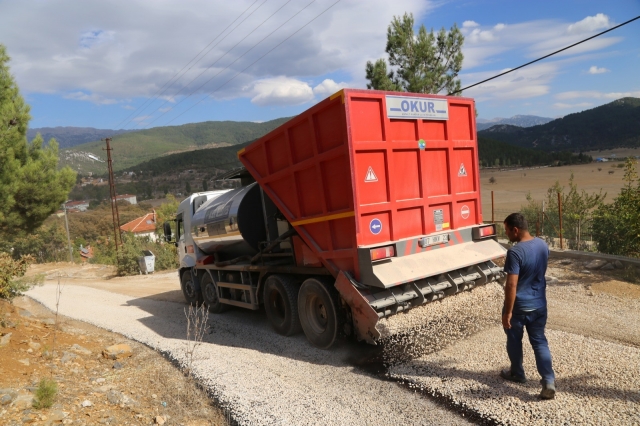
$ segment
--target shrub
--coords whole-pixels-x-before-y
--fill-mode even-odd
[[[0,252],[0,298],[10,300],[26,291],[35,285],[43,283],[44,275],[39,275],[35,277],[23,278],[26,272],[28,267],[35,260],[30,256],[23,256],[17,260],[13,259],[8,253]]]
[[[57,382],[53,379],[43,378],[40,382],[35,392],[35,396],[33,404],[33,407],[37,409],[50,408],[53,404],[55,400],[58,390]]]

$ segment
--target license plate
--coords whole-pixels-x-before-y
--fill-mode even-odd
[[[425,247],[434,245],[438,244],[447,243],[449,240],[449,234],[439,234],[441,235],[436,235],[432,236],[424,237],[420,240],[420,245],[421,247]]]

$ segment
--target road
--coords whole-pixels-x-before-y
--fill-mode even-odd
[[[210,316],[211,331],[197,349],[191,368],[216,401],[238,424],[368,424],[468,424],[469,415],[475,421],[483,419],[488,423],[542,424],[546,421],[576,423],[596,417],[601,424],[632,424],[640,422],[640,331],[640,287],[611,280],[604,276],[580,274],[581,265],[561,267],[556,263],[549,270],[557,279],[549,287],[550,340],[559,378],[559,395],[552,403],[543,406],[536,398],[538,387],[535,379],[524,389],[516,389],[501,382],[495,375],[507,362],[502,334],[497,324],[488,326],[469,338],[457,341],[445,348],[393,366],[384,378],[358,368],[360,358],[370,356],[371,347],[347,342],[332,351],[323,351],[310,347],[303,335],[285,338],[270,330],[262,311],[232,310],[222,315]],[[59,308],[61,314],[105,328],[146,344],[183,364],[188,364],[185,309],[175,272],[152,275],[109,279],[109,271],[96,266],[74,267],[62,264],[57,267],[39,265],[32,272],[47,272],[46,285],[31,290],[27,295],[54,310],[58,275],[63,286]],[[530,377],[536,377],[529,350],[526,361]],[[524,408],[516,415],[502,407],[515,405]],[[588,372],[598,372],[605,377],[595,377]]]

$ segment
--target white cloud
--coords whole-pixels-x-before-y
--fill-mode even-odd
[[[301,12],[307,3],[291,2],[274,14],[285,2],[258,2],[243,0],[231,2],[212,2],[208,0],[195,0],[185,3],[145,0],[114,0],[110,2],[87,2],[80,0],[60,0],[56,2],[43,2],[34,8],[23,2],[3,2],[0,17],[0,38],[12,57],[11,70],[24,93],[83,93],[74,98],[94,102],[115,99],[130,102],[131,98],[153,96],[201,50],[210,49],[201,62],[189,64],[183,78],[167,87],[161,99],[178,102],[186,93],[200,96],[214,92],[215,99],[230,99],[248,95],[242,88],[280,76],[314,82],[331,72],[354,76],[352,82],[357,88],[365,85],[364,70],[366,62],[385,56],[386,28],[393,17],[410,10],[420,20],[437,3],[423,0],[370,0],[364,8],[361,2],[340,2],[302,29],[300,28],[333,4],[335,0],[317,0]],[[264,82],[258,87],[262,92],[252,95],[256,102],[269,102],[285,99],[297,102],[312,95],[313,90],[298,85],[284,88],[271,88]],[[212,40],[250,5],[250,11],[211,44]],[[295,35],[253,65],[256,60],[299,29]],[[272,13],[272,18],[256,29]],[[31,28],[26,38],[24,28]],[[266,37],[284,23],[272,36]]]
[[[481,25],[476,22],[471,20],[466,20],[468,21],[464,21],[462,25],[462,28],[474,28],[479,26]]]
[[[594,16],[588,16],[582,20],[568,26],[567,32],[571,34],[579,34],[591,32],[602,29],[610,28],[611,24],[610,20],[608,16],[601,13],[599,13]]]
[[[325,79],[319,84],[313,88],[313,93],[318,96],[323,97],[329,96],[344,88],[349,86],[345,82],[337,83],[331,79]]]
[[[130,105],[125,105],[121,107],[124,109],[129,110],[135,110],[136,108]]]
[[[625,97],[640,97],[640,90],[635,91],[623,92],[608,92],[608,93],[597,91],[570,91],[559,93],[554,96],[556,100],[586,99],[595,99],[614,100]]]
[[[491,41],[496,39],[492,31],[483,31],[477,28],[475,28],[466,38],[469,42],[473,43],[477,43],[481,41]]]
[[[550,63],[540,63],[515,71],[510,74],[482,84],[482,85],[466,90],[463,94],[463,96],[475,97],[478,102],[498,100],[500,101],[518,99],[525,99],[544,95],[550,92],[550,83],[556,75],[558,71],[558,67],[557,63]],[[502,70],[494,70],[477,73],[471,73],[460,75],[464,85],[480,81],[508,70],[504,69]]]
[[[591,66],[588,72],[591,74],[600,74],[605,73],[611,71],[605,68],[604,67],[600,68],[596,66]]]
[[[73,92],[63,95],[64,98],[74,100],[87,101],[96,104],[105,105],[114,104],[118,102],[117,100],[113,99],[105,98],[99,94],[93,93],[88,94],[80,91],[76,91],[78,92]]]
[[[251,102],[257,105],[263,106],[272,105],[296,105],[305,103],[311,101],[314,97],[313,89],[305,82],[283,76],[270,78],[257,81],[250,90],[253,94]]]
[[[501,31],[505,29],[503,28],[507,26],[504,24],[497,24],[492,28],[497,31]]]
[[[559,109],[581,108],[583,108],[591,106],[594,104],[587,102],[583,102],[581,103],[570,104],[564,103],[554,103],[553,106],[554,108]]]

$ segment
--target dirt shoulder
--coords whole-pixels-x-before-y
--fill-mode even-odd
[[[48,425],[61,424],[84,425],[104,424],[109,425],[143,425],[156,424],[179,425],[228,425],[223,413],[213,406],[206,394],[199,389],[196,384],[154,350],[136,342],[94,326],[60,316],[56,319],[55,314],[27,297],[20,297],[11,304],[0,300],[0,332],[4,345],[0,346],[0,425]],[[52,378],[58,383],[58,394],[51,409],[33,409],[33,399],[41,378]],[[102,354],[106,347],[122,343],[131,349],[131,355],[118,359],[108,359]]]

